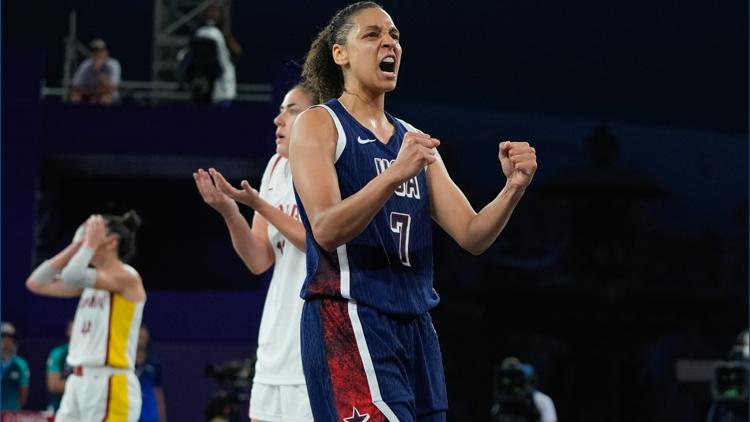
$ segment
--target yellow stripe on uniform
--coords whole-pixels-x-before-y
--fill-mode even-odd
[[[128,397],[128,380],[126,374],[115,374],[110,377],[109,382],[109,394],[107,406],[107,413],[103,419],[103,422],[126,422],[128,419],[129,408]]]
[[[108,351],[106,364],[115,367],[125,368],[129,366],[127,351],[128,341],[131,333],[136,304],[124,298],[119,293],[114,293],[112,296],[110,323]]]

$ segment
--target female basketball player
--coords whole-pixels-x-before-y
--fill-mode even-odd
[[[250,187],[248,181],[242,181],[241,190],[233,188],[217,170],[211,169],[194,173],[196,184],[205,202],[221,214],[229,230],[234,249],[252,273],[259,274],[274,266],[260,325],[255,373],[251,394],[250,417],[256,421],[272,422],[277,421],[313,421],[306,388],[300,353],[300,320],[303,302],[299,294],[305,275],[305,232],[299,218],[292,185],[288,156],[290,130],[298,114],[314,104],[312,93],[301,84],[287,92],[275,119],[277,152],[269,161],[263,175],[259,192]],[[251,227],[240,213],[235,200],[256,210]]]
[[[373,2],[359,2],[340,10],[314,40],[303,68],[303,76],[315,87],[322,101],[331,100],[300,115],[291,133],[290,160],[303,223],[307,230],[308,275],[303,287],[302,346],[303,365],[315,421],[445,421],[447,400],[438,340],[428,313],[440,300],[432,286],[431,217],[465,249],[479,255],[491,245],[502,230],[537,169],[535,150],[525,142],[503,142],[499,144],[499,164],[507,179],[496,198],[477,214],[449,175],[437,150],[441,142],[384,112],[385,93],[395,89],[402,56],[399,31],[386,11]]]
[[[72,243],[52,258],[44,262],[31,274],[26,283],[29,290],[40,295],[60,297],[80,297],[74,320],[67,361],[74,369],[66,384],[60,407],[54,419],[59,422],[71,422],[101,420],[112,421],[138,421],[141,407],[141,391],[134,369],[137,341],[146,295],[140,275],[127,263],[135,251],[135,235],[141,220],[133,210],[122,216],[93,215],[86,221]]]

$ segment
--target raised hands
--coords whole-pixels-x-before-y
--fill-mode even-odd
[[[194,180],[204,202],[213,208],[225,218],[229,217],[236,213],[239,213],[239,209],[234,199],[231,198],[216,186],[214,178],[207,172],[200,168],[198,171],[193,173]]]
[[[96,214],[89,217],[89,219],[84,223],[85,227],[83,237],[83,244],[95,250],[108,240],[106,222],[101,215]]]
[[[504,141],[499,144],[499,152],[498,157],[500,161],[503,172],[507,179],[507,183],[515,187],[524,188],[528,186],[533,178],[537,167],[535,149],[530,146],[528,142],[522,142]]]
[[[250,186],[249,182],[246,180],[242,180],[241,185],[241,190],[235,188],[225,179],[221,173],[210,167],[209,172],[214,182],[218,189],[230,198],[236,201],[255,209],[257,208],[260,197],[258,191]]]
[[[433,138],[428,134],[416,132],[408,132],[404,137],[401,147],[396,160],[392,166],[392,169],[401,181],[405,181],[417,175],[425,167],[433,163],[437,160],[437,148],[440,144],[440,140]]]

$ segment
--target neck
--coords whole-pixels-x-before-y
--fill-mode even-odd
[[[373,94],[363,90],[350,90],[345,88],[344,92],[338,99],[350,113],[361,123],[366,127],[377,133],[384,128],[390,127],[390,123],[387,118],[384,111],[384,93]]]
[[[107,267],[118,261],[118,258],[113,254],[103,254],[102,256],[96,257],[92,260],[91,265],[96,268],[99,269]]]
[[[3,350],[2,354],[2,358],[4,361],[9,359],[13,354],[12,351],[7,351]]]

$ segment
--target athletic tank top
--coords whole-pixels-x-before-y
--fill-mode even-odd
[[[143,309],[145,301],[133,302],[124,298],[121,294],[99,289],[87,288],[82,292],[75,315],[70,342],[67,363],[72,366],[107,366],[132,369],[134,368],[136,350]],[[136,274],[132,267],[126,266],[128,270]]]
[[[300,334],[301,315],[304,301],[298,296],[306,273],[305,253],[293,245],[276,227],[268,223],[268,236],[275,255],[273,273],[266,297],[259,331],[257,357],[254,380],[259,383],[277,385],[300,385],[305,383],[301,357]],[[291,171],[288,159],[276,154],[270,159],[263,176],[259,192],[262,198],[294,219],[299,220],[299,215],[292,187]]]
[[[307,300],[323,297],[342,298],[352,300],[390,314],[407,315],[419,315],[438,305],[439,297],[433,286],[432,224],[425,170],[402,184],[378,212],[363,232],[333,252],[327,252],[315,242],[304,206],[297,196],[301,218],[307,231],[307,275],[301,294]],[[336,98],[319,106],[326,110],[333,120],[338,134],[335,167],[342,199],[349,197],[360,190],[376,176],[387,169],[397,157],[405,134],[409,131],[417,131],[412,126],[385,113],[396,130],[387,144],[380,142],[373,133],[358,122]]]

